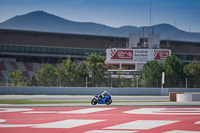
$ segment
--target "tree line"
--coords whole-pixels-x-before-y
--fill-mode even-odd
[[[180,87],[184,84],[186,80],[190,81],[190,84],[188,84],[188,87],[200,87],[200,65],[194,59],[190,64],[185,64],[177,57],[173,55],[172,56],[168,56],[164,62],[157,61],[155,60],[146,62],[137,77],[136,75],[131,79],[127,79],[119,75],[118,78],[112,79],[110,74],[107,70],[114,67],[109,65],[109,66],[105,64],[105,56],[95,53],[93,53],[87,56],[89,57],[80,64],[72,61],[70,57],[61,61],[61,62],[56,65],[56,67],[50,64],[41,64],[41,69],[37,70],[35,74],[31,78],[27,80],[22,76],[22,71],[18,69],[18,70],[10,72],[12,86],[50,86],[73,87],[86,87],[84,86],[93,87],[138,87],[136,86],[143,87],[160,87],[161,85],[162,72],[166,73],[165,74],[165,82],[164,87]]]

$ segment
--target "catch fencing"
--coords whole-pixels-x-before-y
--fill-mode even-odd
[[[120,87],[126,88],[124,87],[143,88],[162,88],[162,86],[161,79],[153,79],[149,81],[144,81],[136,77],[131,79],[129,78],[104,78],[99,78],[93,79],[89,77],[77,78],[73,79],[59,79],[56,77],[54,77],[54,78],[42,81],[35,79],[27,79],[22,82],[24,83],[19,85],[22,86],[30,86],[41,87],[39,86],[48,87],[117,87],[115,88]],[[164,85],[163,83],[163,88],[200,88],[200,84],[199,82],[194,80],[195,79],[188,78],[184,78],[186,79],[178,79],[175,81],[171,81],[170,79],[166,79]],[[12,84],[11,80],[5,79],[7,80],[1,80],[0,78],[0,86],[12,86]],[[13,85],[16,86],[20,86],[18,85]]]

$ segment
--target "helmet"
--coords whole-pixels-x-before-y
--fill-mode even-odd
[[[103,94],[108,94],[108,92],[106,91],[104,91]]]

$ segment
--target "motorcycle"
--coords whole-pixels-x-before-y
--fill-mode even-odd
[[[98,104],[96,103],[101,104],[105,104],[110,105],[112,102],[111,95],[107,94],[109,95],[104,95],[106,96],[102,95],[103,96],[99,99],[97,95],[95,95],[95,97],[91,100],[91,104],[94,105]]]

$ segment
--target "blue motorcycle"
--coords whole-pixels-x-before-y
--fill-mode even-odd
[[[96,105],[97,103],[100,104],[105,104],[110,105],[112,102],[111,95],[107,94],[109,95],[101,95],[99,98],[96,94],[95,96],[91,101],[92,106],[93,105]]]

